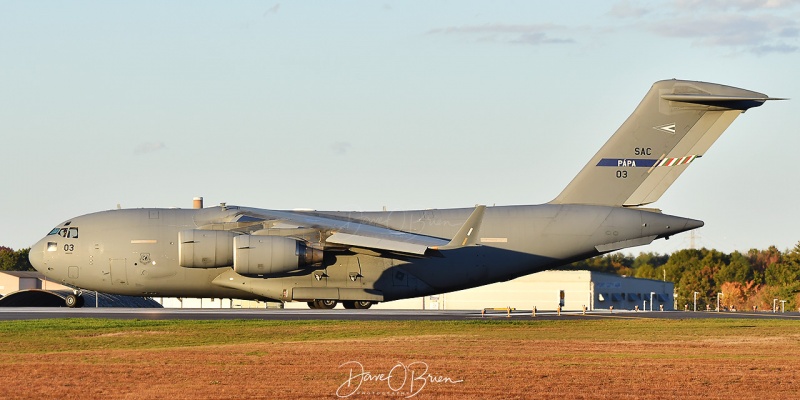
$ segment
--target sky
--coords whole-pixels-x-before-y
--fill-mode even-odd
[[[785,251],[800,241],[796,152],[800,145],[800,1],[778,0],[546,1],[458,1],[236,1],[114,2],[0,1],[0,244],[16,249],[29,247],[58,224],[74,216],[113,208],[190,207],[194,196],[204,196],[206,206],[224,203],[271,209],[394,210],[547,203],[561,191],[631,113],[654,81],[673,78],[714,82],[796,100],[769,103],[741,115],[709,151],[692,165],[653,206],[667,213],[706,221],[695,233],[694,245],[728,252],[775,246]],[[670,253],[691,246],[689,233],[628,250]]]

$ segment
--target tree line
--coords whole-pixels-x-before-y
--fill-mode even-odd
[[[618,253],[607,254],[571,264],[571,268],[611,273],[623,276],[671,281],[675,283],[677,309],[682,309],[686,304],[691,309],[694,303],[694,293],[698,291],[697,298],[698,309],[705,309],[708,304],[712,309],[716,308],[718,293],[722,293],[720,300],[721,307],[726,309],[747,310],[771,310],[775,304],[780,311],[782,299],[786,310],[797,310],[800,305],[800,242],[792,249],[781,252],[774,245],[765,250],[752,249],[745,253],[735,251],[729,254],[712,249],[684,249],[671,254],[641,253],[637,256]]]
[[[21,249],[16,251],[8,247],[0,246],[0,271],[33,271],[35,270],[29,262],[28,256],[30,248]]]

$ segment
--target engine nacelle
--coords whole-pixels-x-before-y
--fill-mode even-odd
[[[234,234],[227,231],[199,230],[185,230],[178,233],[179,266],[191,268],[215,268],[229,266],[233,264],[233,246]]]
[[[305,266],[321,262],[323,257],[322,250],[312,248],[307,246],[304,242],[281,236],[240,235],[233,238],[234,256],[233,266],[235,272],[242,275],[267,275],[278,274],[297,270]]]

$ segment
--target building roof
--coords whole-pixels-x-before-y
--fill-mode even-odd
[[[65,298],[73,292],[72,291],[64,290],[51,290],[27,289],[11,293],[0,299],[0,307],[66,307]],[[96,299],[95,292],[89,291],[83,291],[83,295],[85,303],[85,307],[94,307],[96,303],[100,307],[146,308],[163,308],[159,303],[150,298],[146,298],[98,293]]]
[[[21,278],[36,278],[41,280],[45,280],[46,278],[44,275],[36,271],[0,271],[0,274],[4,274]]]

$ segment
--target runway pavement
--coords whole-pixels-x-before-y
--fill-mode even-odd
[[[762,312],[758,313],[726,312],[687,312],[681,311],[649,312],[616,311],[612,313],[607,310],[587,312],[562,312],[560,316],[551,311],[546,312],[538,311],[534,317],[530,311],[512,311],[509,317],[505,311],[489,311],[484,314],[480,310],[452,311],[418,310],[346,310],[342,309],[326,310],[270,309],[178,309],[90,308],[71,309],[65,308],[0,308],[0,321],[69,318],[135,319],[150,320],[226,320],[243,319],[266,320],[475,320],[486,319],[519,321],[542,320],[580,320],[604,318],[635,319],[653,318],[664,319],[729,318],[740,319],[775,319],[800,320],[800,312],[780,313]]]

